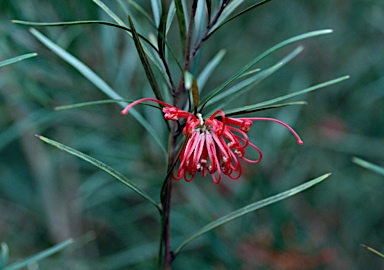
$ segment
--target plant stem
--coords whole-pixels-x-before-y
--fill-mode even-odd
[[[162,212],[162,241],[160,251],[164,246],[164,259],[163,263],[164,267],[163,269],[170,270],[171,268],[171,264],[174,258],[172,249],[171,244],[170,221],[171,198],[172,192],[172,184],[173,180],[172,178],[172,174],[170,173],[164,183],[161,194]],[[177,153],[177,139],[178,127],[176,123],[172,127],[170,134],[170,139],[168,171],[169,173],[173,168],[175,163],[178,156]]]
[[[185,91],[184,84],[184,73],[185,71],[189,71],[190,67],[191,57],[191,47],[194,24],[194,18],[196,14],[197,4],[198,4],[198,0],[194,0],[192,4],[192,8],[191,13],[188,29],[184,59],[183,69],[183,73],[181,74],[179,83],[174,99],[174,103],[173,105],[177,107],[179,102],[180,97],[183,91],[184,89]]]

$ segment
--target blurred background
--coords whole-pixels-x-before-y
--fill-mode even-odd
[[[305,50],[290,63],[262,82],[231,106],[252,104],[306,88],[312,85],[345,75],[352,76],[349,80],[294,99],[307,101],[308,105],[260,112],[253,115],[274,117],[287,122],[300,134],[305,144],[299,147],[288,131],[273,123],[256,122],[249,134],[250,140],[261,148],[265,157],[259,165],[243,164],[244,173],[240,180],[223,179],[220,185],[214,185],[210,178],[196,177],[192,183],[174,182],[175,189],[172,204],[172,235],[175,248],[188,236],[209,222],[240,207],[286,190],[330,171],[333,175],[323,183],[293,197],[245,216],[191,242],[174,262],[175,269],[384,269],[384,260],[361,247],[365,244],[384,252],[384,178],[351,162],[353,157],[359,157],[379,165],[384,166],[384,2],[380,0],[292,0],[270,2],[229,23],[218,31],[205,43],[198,71],[222,48],[227,54],[204,88],[205,92],[218,86],[264,50],[290,37],[310,31],[329,28],[335,31],[331,34],[306,40],[281,49],[256,66],[264,68],[274,64],[301,44]],[[160,227],[157,210],[136,194],[108,175],[89,164],[40,141],[33,135],[40,134],[70,146],[104,162],[122,173],[158,200],[166,162],[163,152],[133,117],[120,115],[121,108],[114,103],[55,112],[53,107],[108,98],[76,70],[39,42],[28,30],[28,26],[11,24],[12,19],[43,22],[86,20],[112,20],[92,1],[39,0],[1,0],[0,5],[0,61],[35,51],[39,56],[0,68],[0,241],[8,243],[11,262],[28,257],[69,238],[75,238],[75,243],[58,254],[40,262],[38,269],[153,269],[156,260]],[[91,68],[125,99],[132,99],[152,95],[134,46],[125,32],[104,26],[85,25],[66,27],[35,27]],[[161,112],[141,105],[140,109],[166,145],[167,136]],[[127,1],[104,0],[105,4],[122,18],[126,18]],[[153,31],[145,19],[135,14],[143,34]],[[174,37],[172,45],[180,56],[178,39]],[[139,1],[150,13],[150,1]],[[178,32],[175,23],[171,31]]]

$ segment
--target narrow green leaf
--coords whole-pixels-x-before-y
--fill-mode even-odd
[[[381,175],[384,176],[384,167],[379,166],[364,160],[356,157],[355,157],[351,160],[355,163],[365,168]]]
[[[186,24],[184,11],[182,1],[180,0],[174,0],[176,10],[176,14],[178,22],[179,28],[179,32],[181,44],[181,49],[183,53],[185,52],[186,44],[187,27]]]
[[[24,267],[26,267],[31,264],[46,258],[60,251],[68,246],[73,243],[73,239],[69,239],[52,247],[41,252],[29,258],[17,263],[12,264],[4,268],[4,270],[15,270],[20,269]]]
[[[250,68],[263,59],[267,56],[279,49],[295,42],[316,36],[332,33],[332,30],[328,29],[324,29],[326,30],[322,30],[314,31],[299,35],[288,39],[270,48],[262,53],[241,69],[233,76],[225,82],[219,87],[211,93],[208,97],[204,99],[205,101],[202,105],[201,109],[199,110],[202,110],[205,105],[206,105],[208,101],[218,94],[227,86],[232,82],[242,75]]]
[[[168,5],[167,5],[165,0],[161,0],[161,15],[159,24],[158,29],[158,35],[157,39],[159,52],[160,58],[166,59],[165,58],[165,42],[166,36],[167,22],[168,8],[167,10]]]
[[[43,26],[47,27],[64,26],[81,25],[94,24],[110,26],[124,30],[131,34],[131,29],[130,29],[126,26],[113,23],[105,21],[93,20],[81,21],[59,22],[49,22],[51,23],[43,22],[33,22],[16,20],[12,20],[13,23],[18,24],[34,26]],[[149,45],[157,52],[158,52],[157,47],[154,46],[147,38],[142,35],[138,34],[141,40],[145,41],[148,45]]]
[[[132,100],[97,100],[99,101],[95,101],[79,103],[68,105],[59,106],[55,107],[55,109],[56,111],[63,110],[73,109],[82,107],[95,105],[106,104],[124,102],[128,102],[130,103],[134,101]],[[140,105],[145,105],[147,106],[156,108],[161,110],[162,108],[158,106],[152,104],[140,103]]]
[[[1,244],[0,263],[0,269],[4,269],[4,268],[7,263],[9,255],[9,252],[7,244],[4,242],[2,242]]]
[[[68,105],[58,106],[54,108],[56,111],[72,109],[88,106],[104,104],[116,103],[123,102],[134,102],[131,100],[99,100],[97,101],[85,102],[73,104]]]
[[[209,22],[211,18],[212,5],[211,0],[206,0],[207,14]]]
[[[243,89],[251,85],[255,85],[255,84],[260,82],[274,73],[285,65],[303,51],[303,47],[301,45],[273,66],[262,71],[245,80],[244,80],[225,91],[217,95],[210,100],[207,105],[217,102],[227,97],[225,103],[220,103],[220,108],[224,108],[227,104],[231,104],[233,100],[246,93],[253,88],[249,88],[244,90]],[[216,111],[217,109],[213,110]]]
[[[199,87],[199,91],[201,92],[203,88],[213,72],[220,63],[224,56],[226,52],[225,50],[220,50],[213,58],[213,59],[209,61],[205,67],[198,76],[197,79],[197,83]]]
[[[117,100],[125,100],[114,90],[103,80],[93,71],[87,66],[72,55],[67,52],[35,29],[31,28],[30,31],[36,38],[55,53],[65,61],[76,69],[100,90],[112,99]],[[168,153],[167,152],[157,134],[148,122],[135,110],[131,108],[130,113],[151,135],[155,140],[164,153]],[[125,102],[119,102],[119,105],[125,108],[128,104]]]
[[[198,1],[198,3],[196,9],[196,13],[194,19],[194,31],[196,34],[197,39],[201,38],[206,29],[207,25],[206,8],[206,3],[203,1]]]
[[[243,114],[247,114],[249,113],[261,111],[271,109],[281,108],[283,107],[301,105],[307,105],[307,102],[303,101],[296,101],[298,102],[293,102],[281,104],[271,105],[266,106],[251,110],[246,110],[234,112],[228,113],[227,112],[225,109],[224,112],[226,115],[227,116],[231,116]]]
[[[226,19],[235,9],[243,0],[241,1],[235,1],[230,4],[234,5],[234,8],[232,8],[226,12],[222,12],[224,13],[222,14],[217,22],[214,27],[210,30],[209,35],[211,35],[220,28],[227,23],[232,20],[242,15],[251,10],[268,2],[272,0],[264,0],[252,5],[238,13],[228,19]]]
[[[19,61],[21,61],[28,58],[34,57],[38,54],[36,53],[31,53],[22,55],[16,57],[1,61],[0,63],[0,67],[2,67],[10,64],[15,63]]]
[[[316,85],[296,92],[289,94],[273,99],[259,103],[251,105],[239,107],[234,109],[226,110],[227,114],[239,113],[242,111],[255,110],[284,100],[313,91],[332,85],[340,82],[349,78],[349,76],[344,76],[339,78],[322,83]]]
[[[81,152],[60,143],[42,136],[36,135],[39,139],[51,145],[72,155],[76,156],[85,161],[93,165],[107,173],[133,190],[135,192],[153,204],[158,208],[159,208],[158,204],[146,193],[139,188],[126,177],[119,172],[98,160]]]
[[[128,28],[128,26],[113,12],[102,2],[99,0],[91,0],[94,2],[100,7],[113,19],[120,25],[124,26]],[[165,78],[167,77],[166,73],[159,62],[162,62],[160,61],[156,61],[157,58],[150,53],[146,47],[143,47],[144,50],[148,58],[152,59],[151,60],[156,66],[164,77]],[[128,32],[131,37],[133,35],[129,32]],[[161,63],[164,65],[167,63]]]
[[[127,27],[127,25],[111,10],[101,1],[99,0],[91,0],[96,4],[102,9],[116,22],[120,25]]]
[[[172,2],[169,8],[168,12],[166,25],[167,25],[166,29],[166,33],[167,35],[171,26],[176,13],[175,3],[173,2]]]
[[[134,1],[130,1],[127,3],[131,5],[142,14],[154,28],[157,29],[156,23],[155,23],[147,12],[138,4]]]
[[[370,251],[383,258],[384,258],[384,254],[382,253],[381,253],[375,249],[373,249],[373,248],[363,244],[361,246],[366,249]]]
[[[132,36],[137,50],[146,75],[148,80],[155,95],[158,100],[160,100],[164,101],[164,99],[161,93],[151,67],[146,56],[142,46],[138,35],[136,31],[132,20],[130,16],[128,18],[130,26],[132,32]]]
[[[176,256],[181,250],[181,249],[191,241],[205,233],[206,233],[218,227],[245,215],[253,211],[257,210],[261,208],[277,202],[292,196],[317,184],[324,180],[330,176],[330,174],[324,174],[324,175],[309,181],[301,185],[286,191],[273,196],[254,203],[248,205],[218,219],[206,225],[194,234],[188,238],[175,250],[174,255]]]
[[[151,0],[151,4],[153,13],[153,16],[155,20],[155,24],[158,25],[160,24],[161,16],[162,13],[160,0]]]

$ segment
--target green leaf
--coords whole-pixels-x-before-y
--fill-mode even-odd
[[[198,76],[197,79],[197,83],[199,87],[200,92],[201,92],[206,83],[215,69],[220,63],[224,56],[226,52],[225,50],[220,50],[213,58],[213,59],[209,61],[205,67]]]
[[[262,107],[259,107],[255,109],[239,111],[229,113],[228,114],[226,110],[224,110],[225,115],[227,116],[231,116],[243,114],[247,114],[249,113],[261,111],[271,109],[281,108],[283,107],[301,105],[307,105],[307,102],[303,101],[296,101],[298,102],[293,102],[281,104],[271,105],[266,106]]]
[[[2,67],[16,62],[21,61],[28,58],[34,57],[38,54],[36,53],[28,53],[30,54],[26,54],[15,57],[10,59],[4,60],[0,62],[0,67]]]
[[[41,42],[55,53],[65,61],[76,69],[100,90],[104,93],[111,98],[115,100],[123,100],[123,98],[93,71],[87,66],[76,58],[57,45],[38,31],[32,28],[30,30],[33,35]],[[168,153],[166,150],[154,129],[151,126],[135,109],[131,109],[130,114],[150,133],[164,153]],[[125,102],[119,102],[119,105],[125,108],[128,104]]]
[[[276,45],[265,51],[260,55],[255,58],[240,70],[233,76],[212,92],[205,100],[200,110],[204,109],[203,108],[207,103],[207,102],[218,94],[227,86],[242,75],[249,69],[257,63],[272,53],[279,49],[295,42],[316,36],[332,33],[332,30],[328,29],[324,29],[326,30],[322,30],[314,31],[299,35],[288,39]]]
[[[167,7],[168,7],[165,0],[161,0],[161,15],[159,24],[158,29],[158,35],[157,39],[159,52],[160,58],[165,59],[165,42],[166,36],[167,22],[167,18],[168,12]]]
[[[206,29],[207,25],[206,8],[206,3],[203,1],[198,1],[198,3],[196,9],[196,13],[194,19],[194,30],[198,39],[201,38]]]
[[[9,255],[9,252],[7,244],[4,242],[2,242],[1,244],[0,263],[0,269],[4,269],[4,268],[7,263]]]
[[[384,254],[382,253],[381,253],[375,249],[373,249],[373,248],[362,244],[361,246],[366,249],[370,251],[383,258],[384,258]]]
[[[159,25],[160,23],[162,11],[161,9],[162,7],[160,1],[161,0],[151,0],[151,4],[154,18],[155,18],[155,21],[156,25]]]
[[[211,35],[220,28],[227,23],[232,20],[259,6],[260,6],[272,0],[264,0],[252,5],[238,13],[228,19],[225,19],[244,1],[242,0],[240,1],[235,1],[230,3],[226,8],[212,29],[210,30],[209,35]],[[231,8],[229,10],[228,6],[229,7]]]
[[[0,150],[7,146],[11,142],[17,139],[22,135],[31,130],[39,126],[39,130],[44,130],[49,126],[62,121],[62,118],[49,111],[45,109],[41,109],[39,110],[35,110],[29,113],[17,121],[10,125],[0,131]]]
[[[25,25],[38,26],[52,27],[59,26],[63,26],[82,25],[93,24],[104,25],[113,27],[121,29],[127,31],[131,36],[131,29],[130,29],[126,26],[113,23],[105,21],[93,20],[81,21],[59,22],[33,22],[17,20],[12,20],[12,23]],[[138,34],[140,38],[153,48],[156,52],[158,52],[157,48],[145,37],[139,34]]]
[[[91,0],[96,4],[102,9],[116,22],[120,25],[127,27],[128,27],[118,16],[105,5],[102,1],[98,0]]]
[[[156,24],[152,19],[148,13],[138,4],[134,1],[130,1],[127,3],[131,5],[140,12],[149,22],[155,29],[157,29]]]
[[[158,208],[159,208],[158,204],[146,193],[139,188],[126,177],[119,172],[98,160],[83,153],[67,146],[55,141],[39,135],[36,135],[39,139],[51,145],[72,155],[76,156],[85,161],[93,165],[107,173],[113,177],[127,186],[135,192],[153,204]]]
[[[211,0],[206,0],[207,14],[208,19],[210,22],[211,16],[212,5]]]
[[[172,2],[169,8],[168,12],[166,25],[167,25],[166,29],[166,33],[167,35],[169,31],[172,23],[175,16],[176,11],[175,4],[176,3]]]
[[[15,263],[8,266],[3,269],[4,270],[15,270],[20,269],[24,267],[26,267],[31,264],[46,258],[52,255],[53,254],[58,252],[65,248],[69,245],[73,243],[73,239],[69,239],[52,247],[41,252],[31,257],[20,262]]]
[[[294,188],[262,200],[248,205],[220,218],[206,225],[194,234],[188,238],[175,250],[174,255],[176,256],[182,249],[186,245],[191,241],[205,233],[217,228],[218,227],[227,223],[243,216],[253,211],[257,210],[261,208],[277,202],[292,196],[317,184],[321,182],[330,176],[330,174],[324,174],[324,175],[309,181],[301,185]]]
[[[364,160],[356,157],[355,157],[351,160],[355,163],[365,168],[381,175],[384,176],[384,168]]]
[[[101,8],[114,20],[120,25],[124,26],[128,28],[128,26],[113,12],[101,1],[99,0],[91,0],[94,2]],[[150,52],[145,47],[143,48],[146,54],[155,64],[162,73],[164,76],[164,71],[160,66],[158,62],[156,61],[154,56],[152,56]],[[129,34],[132,36],[132,35],[130,32]]]
[[[95,105],[106,104],[124,102],[128,102],[130,103],[134,101],[132,100],[99,100],[97,101],[85,102],[67,105],[59,106],[55,107],[55,109],[56,111],[63,110],[73,109],[82,107]],[[143,105],[159,109],[160,110],[163,108],[152,104],[140,103],[140,105]]]
[[[234,109],[226,110],[226,113],[230,114],[239,113],[244,112],[242,111],[256,110],[263,107],[294,97],[300,95],[313,91],[332,85],[347,79],[350,77],[348,76],[344,76],[339,78],[322,83],[316,85],[296,92],[289,94],[273,99],[259,103],[251,105],[239,107]]]
[[[181,49],[183,53],[185,52],[186,44],[187,27],[186,24],[184,11],[182,1],[180,0],[174,0],[176,10],[176,14],[178,22],[179,28],[179,32],[181,43]]]
[[[253,88],[248,88],[248,90],[242,90],[248,86],[253,85],[260,82],[274,73],[281,68],[290,61],[303,51],[303,47],[300,46],[297,48],[281,60],[276,64],[271,67],[264,70],[260,72],[245,80],[244,80],[225,91],[219,94],[210,100],[207,104],[208,105],[219,101],[230,96],[224,103],[220,103],[220,107],[212,111],[222,108],[229,104],[235,99],[251,90]]]
[[[55,107],[55,109],[56,111],[72,109],[88,106],[104,104],[116,103],[123,102],[134,102],[131,100],[99,100],[97,101],[85,102],[73,104],[60,106]]]
[[[132,36],[137,50],[146,75],[148,80],[155,95],[158,100],[164,101],[164,99],[161,93],[151,67],[148,60],[146,56],[138,35],[136,31],[132,20],[130,16],[128,18],[130,26],[132,32]]]

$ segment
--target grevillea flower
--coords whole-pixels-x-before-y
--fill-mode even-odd
[[[226,117],[222,110],[218,110],[209,117],[204,119],[200,113],[195,114],[184,111],[162,101],[151,98],[143,98],[132,103],[123,110],[121,114],[127,114],[130,109],[137,104],[148,101],[152,101],[164,106],[162,110],[166,120],[176,121],[180,119],[187,119],[183,130],[183,134],[187,140],[180,154],[180,162],[178,170],[172,174],[175,180],[179,180],[183,178],[188,182],[193,180],[197,172],[201,172],[204,178],[209,172],[215,184],[220,183],[223,173],[233,180],[237,180],[241,176],[242,168],[239,159],[255,164],[261,161],[262,157],[262,153],[258,147],[250,142],[247,135],[254,121],[270,121],[275,122],[287,128],[296,138],[298,144],[304,144],[298,135],[292,128],[282,121],[272,118],[257,117],[245,118],[236,118]],[[254,160],[245,157],[245,150],[251,148],[258,152],[259,158]]]

